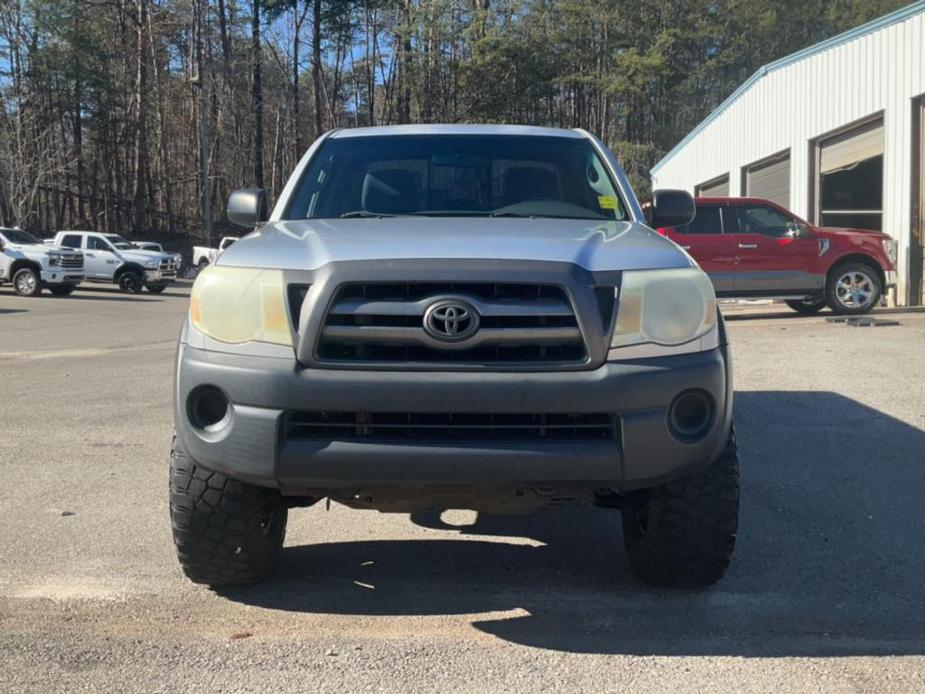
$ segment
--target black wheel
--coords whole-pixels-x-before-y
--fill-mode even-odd
[[[186,576],[194,582],[216,587],[253,583],[268,576],[278,559],[284,540],[287,521],[287,508],[281,495],[277,490],[250,485],[198,466],[189,461],[175,439],[171,454],[169,495],[172,532],[179,561]]]
[[[30,267],[25,267],[18,270],[13,274],[12,283],[14,290],[18,295],[28,297],[34,297],[40,295],[42,288],[41,278],[38,271]]]
[[[159,294],[165,291],[167,285],[148,285],[147,288],[148,292],[155,294]]]
[[[71,294],[75,291],[76,287],[75,285],[59,285],[50,287],[51,293],[55,296],[67,296]]]
[[[785,302],[788,307],[801,314],[810,315],[818,313],[821,309],[825,307],[826,303],[824,299],[817,299],[819,300],[789,301]]]
[[[634,572],[645,582],[657,587],[676,588],[700,588],[716,583],[725,574],[734,548],[738,523],[739,493],[738,454],[734,432],[730,431],[728,442],[720,458],[709,467],[688,478],[675,481],[651,490],[640,504],[623,509],[623,528],[626,551]]]
[[[138,273],[131,271],[127,271],[121,275],[118,281],[118,285],[121,290],[125,292],[136,294],[140,293],[142,291],[144,284],[143,278]]]
[[[845,315],[866,314],[878,305],[882,292],[882,283],[876,270],[868,264],[850,262],[835,266],[829,273],[826,282],[826,302],[835,313]]]
[[[209,265],[209,261],[204,258],[199,261],[197,268],[201,271],[202,270]]]

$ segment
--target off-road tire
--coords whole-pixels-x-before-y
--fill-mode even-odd
[[[197,268],[200,271],[206,268],[210,264],[209,260],[208,260],[204,258],[199,261]]]
[[[825,308],[826,304],[825,299],[818,299],[820,300],[810,302],[795,300],[790,300],[784,302],[790,308],[798,313],[805,315],[813,315]]]
[[[50,286],[50,292],[55,296],[68,296],[74,292],[77,286],[74,285],[60,285],[56,286]]]
[[[279,491],[247,484],[193,464],[181,449],[175,438],[171,453],[169,494],[172,532],[179,561],[186,576],[194,582],[215,587],[231,586],[257,582],[270,574],[280,554],[286,532],[287,508]]]
[[[839,315],[859,315],[868,313],[878,306],[883,292],[883,286],[878,273],[875,269],[866,263],[850,262],[837,265],[829,272],[826,281],[826,302],[833,312]],[[839,278],[850,272],[861,273],[867,277],[871,283],[873,290],[869,303],[860,307],[853,307],[845,305],[838,297],[837,286]]]
[[[735,544],[738,521],[739,499],[738,456],[735,435],[731,429],[724,452],[713,464],[690,477],[672,482],[650,490],[642,502],[623,509],[623,528],[625,548],[633,570],[645,583],[662,588],[699,588],[709,586],[721,579],[727,570]]]
[[[34,297],[40,295],[42,290],[42,284],[41,277],[38,271],[31,267],[23,267],[16,271],[11,278],[11,283],[16,294],[26,297]]]
[[[118,287],[124,292],[136,294],[141,293],[144,287],[144,280],[137,272],[131,271],[126,271],[118,278]]]
[[[166,289],[166,285],[156,285],[152,286],[146,286],[149,293],[155,294],[159,294],[163,293]]]

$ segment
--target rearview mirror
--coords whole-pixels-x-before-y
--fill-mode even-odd
[[[229,197],[227,208],[227,217],[231,223],[251,229],[268,218],[266,193],[263,189],[255,188],[245,188],[234,191]]]
[[[687,224],[693,220],[696,211],[693,198],[687,191],[666,189],[654,191],[651,209],[650,225],[654,228],[679,226]]]

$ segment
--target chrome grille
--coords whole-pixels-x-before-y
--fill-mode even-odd
[[[286,414],[284,432],[287,439],[335,441],[405,441],[416,440],[432,442],[489,441],[499,440],[514,441],[611,441],[618,439],[619,430],[617,417],[608,413],[561,414],[557,413],[430,413],[401,412],[391,413],[349,412],[290,412]]]
[[[83,255],[61,255],[59,261],[59,267],[66,269],[82,269],[84,265]]]
[[[171,258],[162,260],[160,264],[160,271],[164,274],[176,274],[176,264],[175,259]]]
[[[504,283],[350,283],[339,287],[327,313],[316,349],[318,361],[392,363],[521,364],[580,363],[588,357],[583,337],[570,301],[564,289],[556,285]],[[448,298],[459,299],[474,307],[479,313],[479,329],[470,337],[455,344],[442,343],[427,334],[423,326],[424,315],[431,303]]]

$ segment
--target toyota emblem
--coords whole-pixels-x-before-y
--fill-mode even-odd
[[[423,326],[426,333],[435,339],[448,342],[459,342],[471,337],[479,328],[479,315],[476,309],[469,303],[456,299],[448,299],[434,302],[426,310],[423,320]]]

